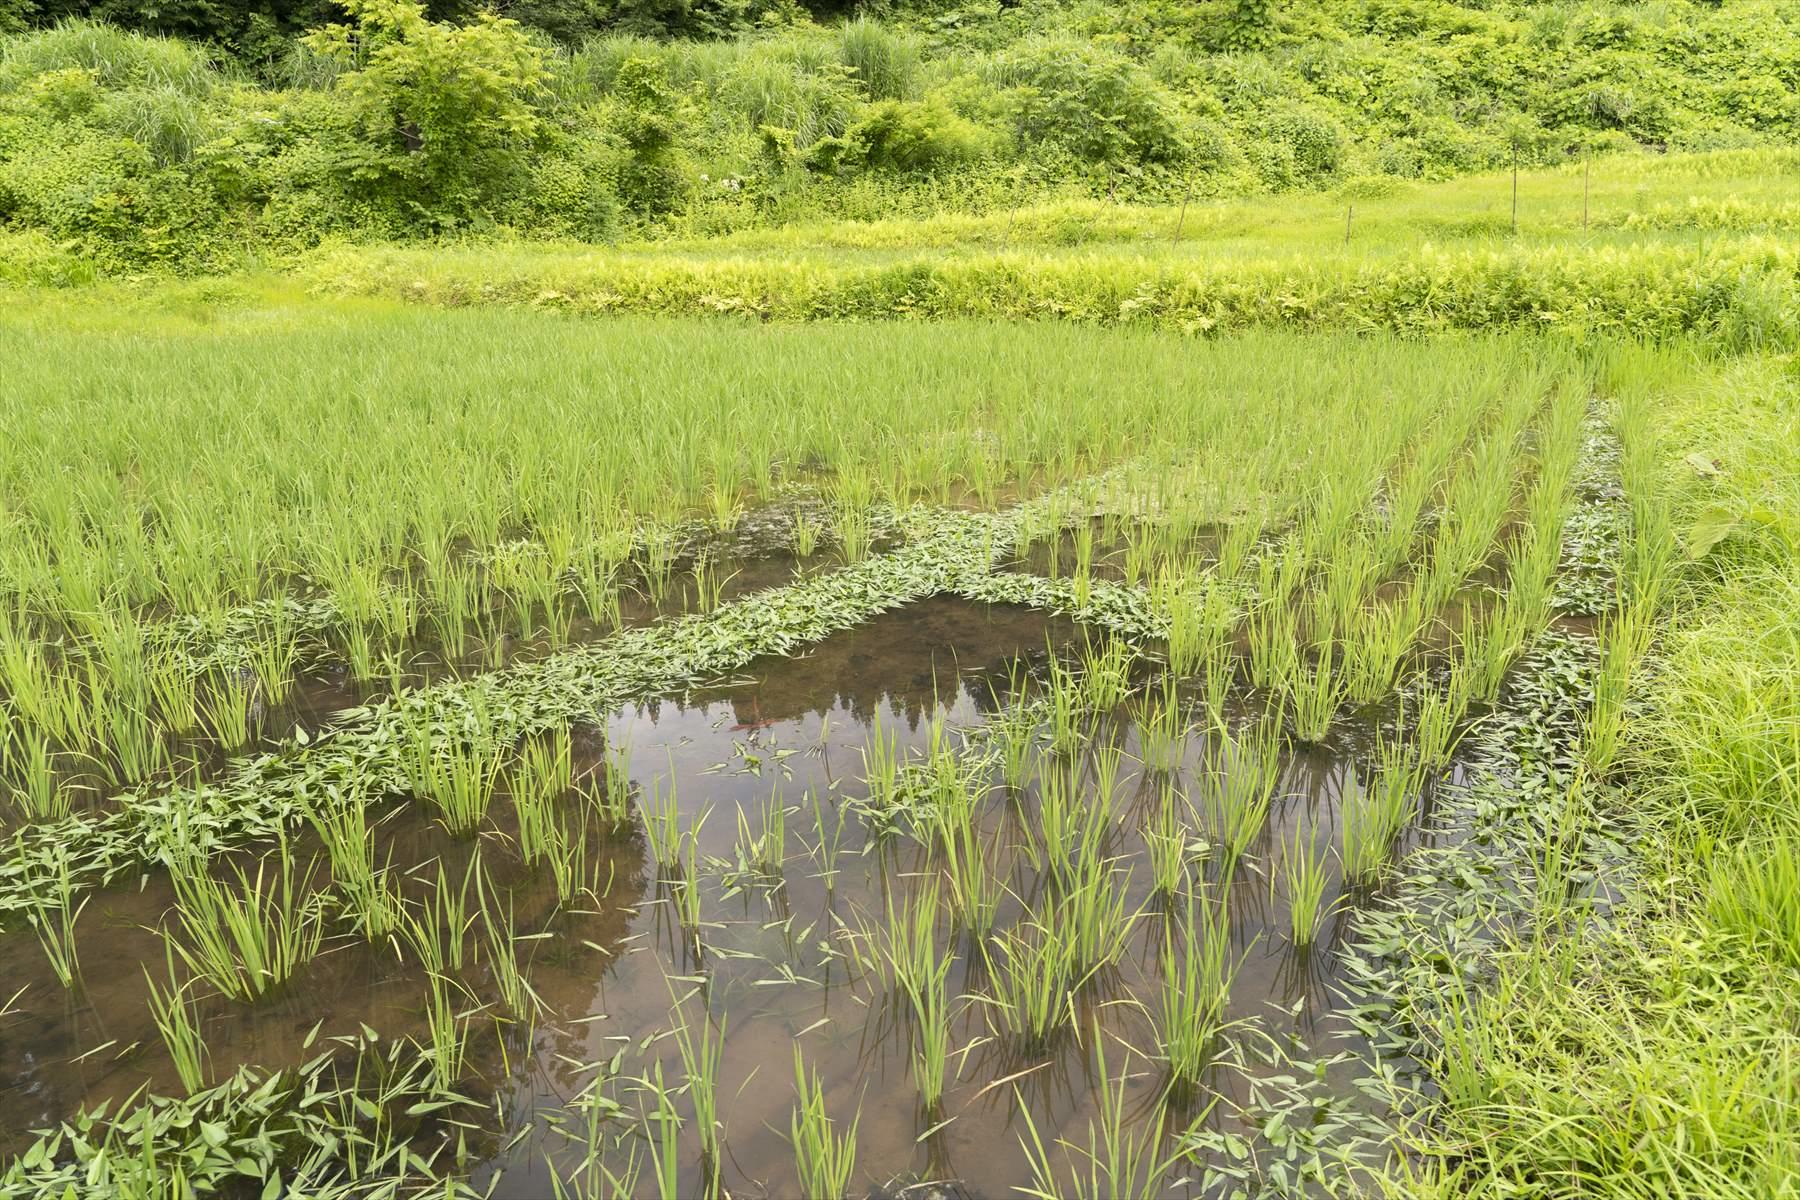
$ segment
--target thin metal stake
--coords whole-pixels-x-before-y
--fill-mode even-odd
[[[1518,154],[1516,146],[1513,151],[1512,164],[1512,231],[1516,236],[1518,223]]]

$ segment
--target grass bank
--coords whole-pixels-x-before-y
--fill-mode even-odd
[[[1434,1168],[1401,1190],[1417,1195],[1788,1197],[1800,1190],[1800,830],[1800,452],[1800,385],[1791,356],[1745,358],[1695,373],[1665,358],[1657,372],[1667,383],[1640,383],[1648,426],[1633,503],[1641,532],[1677,547],[1663,586],[1647,600],[1660,614],[1656,634],[1629,688],[1621,776],[1583,784],[1596,808],[1624,829],[1634,884],[1607,921],[1583,924],[1571,935],[1525,940],[1502,959],[1499,973],[1440,1032],[1452,1049],[1440,1065],[1477,1082],[1441,1112]]]

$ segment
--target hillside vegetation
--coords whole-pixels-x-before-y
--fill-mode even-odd
[[[213,270],[276,259],[327,240],[391,240],[500,231],[590,241],[632,236],[708,236],[816,219],[1001,213],[1023,204],[1092,199],[1181,205],[1198,199],[1310,191],[1378,194],[1392,182],[1583,160],[1608,152],[1663,152],[1791,144],[1800,129],[1800,9],[1761,0],[1708,4],[1449,3],[1444,0],[1264,0],[896,7],[880,18],[728,3],[522,5],[515,14],[431,12],[409,0],[354,0],[348,12],[294,5],[235,24],[180,5],[134,22],[202,40],[134,32],[90,18],[122,19],[111,7],[3,2],[0,41],[0,229],[35,234],[102,271]]]

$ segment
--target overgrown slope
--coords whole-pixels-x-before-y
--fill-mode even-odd
[[[1656,6],[1514,2],[1472,7],[1435,0],[1296,0],[1292,3],[979,5],[927,12],[903,7],[888,21],[813,19],[797,7],[733,16],[710,41],[620,31],[656,25],[621,11],[588,22],[604,30],[573,44],[506,20],[435,21],[406,0],[366,0],[350,23],[260,45],[260,57],[78,21],[0,39],[0,228],[36,231],[102,269],[217,269],[334,239],[396,239],[508,227],[529,235],[599,240],[635,231],[708,235],[811,218],[1005,211],[1019,204],[1085,197],[1165,202],[1303,190],[1379,191],[1382,178],[1442,178],[1514,164],[1554,164],[1604,151],[1657,151],[1791,143],[1800,129],[1800,11],[1764,0]]]

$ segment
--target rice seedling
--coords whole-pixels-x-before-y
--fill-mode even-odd
[[[472,838],[478,830],[489,805],[503,764],[500,759],[476,746],[455,740],[441,740],[430,727],[422,727],[412,730],[404,761],[413,791],[432,808],[438,821],[455,837]]]
[[[1492,614],[1485,628],[1472,629],[1459,640],[1458,656],[1470,697],[1489,706],[1497,702],[1511,665],[1536,630],[1531,614],[1522,607],[1504,602]]]
[[[1127,897],[1131,870],[1094,853],[1082,856],[1073,866],[1060,896],[1042,919],[1047,932],[1067,946],[1073,976],[1085,982],[1120,961],[1126,953],[1130,934],[1140,914],[1130,911]]]
[[[1380,766],[1369,785],[1362,784],[1353,773],[1347,776],[1340,799],[1340,856],[1346,880],[1353,886],[1364,887],[1375,881],[1384,869],[1395,840],[1414,815],[1421,778],[1417,763],[1406,748],[1392,744],[1383,747]]]
[[[1073,670],[1060,662],[1053,652],[1047,665],[1046,698],[1051,748],[1059,755],[1068,758],[1079,752],[1086,732],[1083,719],[1083,699],[1079,682]]]
[[[1463,718],[1462,702],[1466,692],[1461,682],[1454,678],[1443,689],[1418,688],[1408,712],[1403,695],[1402,724],[1411,730],[1413,748],[1422,772],[1428,773],[1440,770],[1448,764],[1461,735],[1458,728]]]
[[[1295,737],[1302,742],[1316,744],[1325,740],[1348,693],[1345,678],[1336,668],[1334,647],[1328,644],[1321,649],[1310,669],[1293,659],[1285,669],[1280,685],[1291,704]]]
[[[1361,615],[1355,635],[1345,643],[1346,694],[1351,703],[1359,705],[1371,704],[1393,691],[1403,658],[1414,642],[1420,624],[1409,603],[1375,605]]]
[[[1267,599],[1249,617],[1247,628],[1251,682],[1258,688],[1271,691],[1284,686],[1297,690],[1291,682],[1299,679],[1303,670],[1298,648],[1300,640],[1295,616],[1285,603]],[[1267,586],[1272,590],[1277,584],[1271,578]],[[1322,661],[1329,664],[1329,652],[1322,656]]]
[[[661,606],[667,599],[681,547],[680,536],[672,529],[653,525],[642,534],[642,576],[652,603]]]
[[[1177,895],[1187,886],[1190,865],[1206,848],[1193,837],[1194,815],[1190,801],[1176,786],[1173,779],[1166,778],[1159,783],[1158,795],[1143,833],[1153,894],[1167,900]]]
[[[719,1113],[718,1083],[727,1021],[723,1016],[715,1023],[700,988],[679,997],[673,997],[673,983],[665,980],[673,999],[671,1029],[684,1069],[684,1088],[693,1111],[708,1190],[717,1189],[721,1160],[721,1136],[723,1129]],[[703,997],[698,1021],[689,1021],[686,1004],[697,992]]]
[[[1074,970],[1074,949],[1043,924],[1031,921],[996,934],[987,948],[989,995],[972,997],[986,1006],[996,1031],[1009,1037],[1019,1050],[1028,1051],[1046,1046],[1061,1028],[1074,1022],[1075,991],[1087,981]]]
[[[350,618],[338,634],[343,656],[353,678],[361,682],[375,678],[378,672],[378,655],[374,630],[360,619]]]
[[[690,570],[690,576],[698,612],[711,612],[719,606],[723,599],[724,588],[737,573],[721,574],[715,555],[702,553],[696,557]]]
[[[697,955],[700,944],[702,901],[700,864],[698,844],[699,827],[704,823],[706,814],[702,813],[694,828],[682,835],[679,871],[667,881],[670,898],[678,926]]]
[[[821,531],[820,523],[805,507],[796,507],[791,519],[789,545],[795,557],[803,560],[811,558],[816,551]]]
[[[873,516],[868,508],[840,502],[834,513],[833,527],[840,552],[847,565],[860,562],[867,556],[873,540]]]
[[[155,775],[169,763],[169,754],[160,729],[144,711],[129,706],[121,700],[108,702],[100,715],[109,753],[101,765],[107,776],[116,783],[127,784]]]
[[[1145,697],[1137,716],[1140,758],[1147,770],[1166,773],[1179,765],[1182,751],[1189,729],[1184,717],[1173,676],[1164,676],[1161,684]]]
[[[1279,729],[1267,720],[1259,729],[1234,737],[1222,731],[1210,753],[1203,781],[1203,801],[1209,820],[1209,828],[1227,870],[1241,860],[1262,833],[1280,786],[1282,751]]]
[[[758,832],[751,838],[747,819],[741,807],[737,811],[740,845],[747,861],[766,876],[775,879],[780,879],[786,860],[786,819],[791,811],[781,801],[779,784],[775,784],[767,800],[758,807]]]
[[[477,947],[489,970],[490,980],[503,1012],[511,1020],[523,1020],[545,1010],[546,1006],[526,978],[518,962],[517,944],[521,939],[512,932],[517,926],[513,904],[510,898],[503,899],[492,891],[483,874],[476,873],[477,902],[482,934]]]
[[[628,742],[620,741],[606,747],[604,762],[597,774],[597,782],[590,780],[583,787],[584,798],[606,828],[616,833],[634,828],[635,824],[632,814],[632,783],[630,770],[631,748]]]
[[[950,910],[957,927],[977,939],[984,938],[993,930],[1005,887],[990,861],[986,835],[978,823],[972,806],[959,806],[940,814],[937,825],[948,889]]]
[[[1206,711],[1206,723],[1217,725],[1224,723],[1228,697],[1236,680],[1238,660],[1228,646],[1221,642],[1209,651],[1198,672],[1204,689],[1204,700]]]
[[[1059,1137],[1053,1145],[1060,1151],[1060,1165],[1044,1144],[1029,1106],[1020,1099],[1019,1106],[1026,1128],[1019,1138],[1032,1172],[1032,1185],[1016,1189],[1035,1200],[1152,1200],[1165,1194],[1168,1173],[1181,1158],[1181,1149],[1165,1150],[1165,1111],[1158,1103],[1150,1120],[1137,1119],[1131,1110],[1127,1074],[1121,1073],[1116,1080],[1109,1074],[1104,1047],[1107,1039],[1096,1029],[1092,1038],[1095,1076],[1099,1081],[1098,1124],[1089,1119],[1085,1147]]]
[[[545,858],[549,865],[559,900],[567,906],[584,894],[597,899],[605,895],[610,885],[601,883],[598,877],[600,862],[591,855],[589,847],[589,828],[586,822],[578,820],[568,821],[558,818],[549,822],[545,844]],[[572,824],[575,828],[572,835],[569,830]]]
[[[1158,1042],[1171,1089],[1182,1093],[1200,1087],[1215,1058],[1236,965],[1231,961],[1229,923],[1223,900],[1215,902],[1202,897],[1197,904],[1198,914],[1175,922],[1166,930],[1161,960],[1161,977],[1156,1022]]]
[[[9,789],[9,798],[25,820],[33,822],[56,822],[68,816],[73,806],[73,795],[68,789],[58,786],[53,753],[49,739],[41,733],[16,724],[3,744],[7,752],[6,768],[17,783]]]
[[[1189,677],[1197,673],[1222,640],[1229,617],[1229,606],[1222,590],[1195,576],[1167,569],[1157,577],[1152,590],[1152,602],[1168,619],[1166,645],[1169,668],[1176,676]]]
[[[650,1074],[640,1081],[643,1088],[656,1098],[655,1112],[645,1115],[647,1150],[659,1200],[683,1200],[679,1188],[678,1141],[681,1119],[674,1105],[672,1092],[663,1082],[662,1064],[660,1060],[654,1063]]]
[[[1029,778],[1036,758],[1037,732],[1039,723],[1037,711],[1022,704],[1001,707],[989,723],[988,732],[991,743],[997,750],[1001,769],[1001,780],[1008,789],[1016,791],[1023,787]]]
[[[887,971],[893,987],[906,998],[914,1018],[911,1030],[914,1078],[925,1110],[934,1111],[942,1099],[949,1047],[949,1020],[947,982],[951,958],[939,952],[936,936],[938,895],[935,887],[926,887],[897,913],[889,903],[886,935],[881,952],[887,959]]]
[[[1611,772],[1619,752],[1636,665],[1648,648],[1651,636],[1651,627],[1646,608],[1632,606],[1618,609],[1600,633],[1601,659],[1594,680],[1592,699],[1582,734],[1583,763],[1594,778],[1605,779]]]
[[[77,923],[91,896],[83,896],[78,903],[74,898],[74,886],[66,853],[59,851],[55,853],[55,880],[52,905],[27,912],[27,919],[35,933],[57,980],[65,990],[73,990],[80,978],[79,959],[75,933]]]
[[[666,781],[661,778],[652,778],[650,794],[641,806],[645,836],[654,861],[660,871],[666,874],[672,872],[681,862],[683,835],[680,826],[680,811],[676,778],[672,772]]]
[[[427,1025],[426,1041],[417,1044],[420,1055],[436,1088],[441,1092],[453,1090],[462,1078],[467,1054],[469,1015],[458,1011],[457,999],[463,988],[457,981],[437,971],[428,971],[427,976],[427,996],[425,1010]]]
[[[1535,934],[1540,942],[1548,942],[1565,919],[1570,907],[1570,895],[1580,862],[1590,820],[1590,812],[1586,796],[1586,778],[1579,767],[1574,779],[1544,814],[1542,835],[1535,857],[1535,903],[1532,913]]]
[[[367,806],[359,802],[345,800],[338,789],[327,786],[325,798],[315,799],[305,807],[305,816],[326,850],[333,887],[364,937],[373,942],[390,937],[400,929],[403,916],[400,897],[392,886],[391,864],[378,869],[375,863],[375,843],[367,822]]]
[[[517,820],[517,840],[520,856],[527,865],[534,865],[551,853],[562,832],[556,802],[569,793],[573,786],[572,747],[569,731],[563,727],[545,739],[529,741],[524,747],[511,774],[509,787]]]
[[[176,895],[175,914],[182,934],[172,944],[188,967],[227,997],[241,1001],[253,1001],[280,987],[315,956],[323,940],[322,894],[307,894],[312,870],[300,877],[284,840],[273,855],[278,865],[271,871],[268,855],[259,860],[253,878],[242,867],[232,866],[235,885],[221,881],[209,872],[203,859],[181,857],[170,864],[170,879]]]
[[[1045,762],[1038,768],[1038,808],[1036,825],[1028,830],[1024,845],[1034,870],[1065,879],[1078,862],[1095,858],[1109,831],[1112,817],[1110,807],[1083,794],[1080,765]]]
[[[466,867],[460,884],[452,886],[445,864],[440,859],[430,892],[416,914],[406,910],[402,932],[418,960],[430,973],[441,974],[462,969],[464,960],[464,938],[476,918],[469,908],[470,891],[482,869],[478,852]]]
[[[546,1155],[544,1164],[554,1172],[551,1179],[553,1200],[627,1200],[636,1195],[642,1165],[636,1141],[626,1141],[626,1160],[617,1170],[607,1162],[608,1152],[616,1146],[608,1128],[623,1112],[621,1104],[606,1088],[610,1080],[605,1064],[595,1064],[595,1077],[565,1104],[563,1112],[549,1115],[547,1122],[582,1151],[578,1162],[564,1171]],[[568,1126],[579,1123],[576,1131],[571,1133]],[[577,1120],[568,1120],[571,1113]]]
[[[1260,514],[1249,514],[1243,519],[1230,523],[1218,547],[1216,563],[1220,577],[1227,579],[1236,578],[1251,560],[1251,553],[1263,536],[1265,527]]]
[[[791,1137],[801,1195],[807,1200],[846,1200],[855,1171],[860,1108],[840,1133],[838,1124],[828,1113],[823,1089],[816,1072],[807,1073],[801,1050],[796,1045],[794,1057],[797,1100],[790,1123]]]
[[[285,701],[291,689],[294,668],[299,654],[298,633],[286,604],[278,603],[269,608],[269,621],[262,634],[249,644],[249,666],[256,679],[259,690],[266,703],[279,704]]]
[[[206,1042],[200,1028],[197,1008],[191,995],[190,982],[177,983],[173,948],[165,940],[165,949],[168,978],[167,991],[161,990],[145,968],[146,999],[155,1024],[183,1087],[190,1096],[199,1092],[206,1086],[205,1063],[208,1057]]]
[[[877,712],[870,726],[868,738],[861,750],[864,765],[863,780],[871,807],[878,811],[890,809],[898,799],[901,764],[901,754],[898,741],[884,726],[881,714]]]
[[[844,820],[842,812],[834,812],[830,830],[828,834],[824,806],[818,791],[810,789],[807,794],[811,802],[816,838],[811,854],[820,866],[818,877],[823,881],[828,895],[834,894],[839,870],[837,863],[843,834]]]
[[[1294,945],[1308,948],[1315,942],[1323,921],[1329,917],[1331,909],[1324,904],[1324,896],[1330,882],[1326,850],[1320,841],[1315,827],[1304,840],[1296,827],[1291,838],[1283,839],[1280,883],[1287,899],[1290,937]]]
[[[251,736],[251,697],[244,681],[232,675],[214,674],[199,692],[198,704],[204,723],[214,738],[226,749],[236,749],[248,743]]]
[[[1129,687],[1129,675],[1133,653],[1126,641],[1113,639],[1098,647],[1089,642],[1083,649],[1079,692],[1082,704],[1089,712],[1110,713],[1122,703]]]
[[[861,979],[867,980],[877,995],[904,991],[904,980],[922,978],[936,966],[936,941],[939,895],[935,886],[929,885],[897,904],[891,890],[884,898],[885,919],[871,925],[859,919],[855,929],[845,931],[849,957]]]

